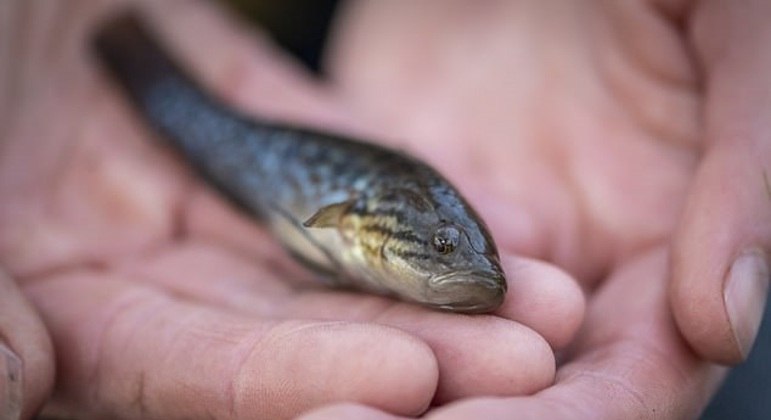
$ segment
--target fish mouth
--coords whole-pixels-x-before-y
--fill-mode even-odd
[[[507,288],[506,280],[503,274],[497,271],[467,271],[442,274],[430,278],[428,282],[427,304],[436,308],[449,311],[463,313],[481,313],[490,312],[498,308],[503,302]]]

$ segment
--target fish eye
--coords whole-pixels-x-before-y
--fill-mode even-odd
[[[459,242],[460,236],[458,229],[452,226],[442,226],[435,232],[432,243],[435,250],[441,254],[448,254],[453,252],[456,248]]]

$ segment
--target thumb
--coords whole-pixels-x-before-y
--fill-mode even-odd
[[[771,39],[771,28],[766,23],[771,11],[771,4],[763,2],[745,2],[742,7],[726,7],[724,2],[707,0],[696,4],[692,14],[690,34],[705,75],[704,128],[708,148],[695,177],[673,244],[671,298],[672,310],[681,332],[697,353],[711,361],[727,364],[737,363],[746,358],[752,347],[763,316],[769,281],[769,252],[771,248],[771,141],[771,87],[767,80],[771,59],[767,46]]]
[[[729,364],[737,363],[746,358],[752,346],[761,322],[766,301],[769,278],[768,258],[771,247],[771,190],[768,170],[763,168],[771,168],[771,149],[758,143],[745,142],[741,144],[718,144],[707,155],[698,173],[684,212],[680,227],[674,242],[671,305],[676,320],[683,334],[697,353],[709,360]]]

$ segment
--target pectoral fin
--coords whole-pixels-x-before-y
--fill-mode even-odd
[[[334,257],[329,250],[322,246],[318,239],[304,228],[298,220],[293,217],[290,213],[278,207],[272,206],[275,216],[272,220],[272,229],[293,257],[307,267],[337,281],[335,277],[342,274],[342,266]]]
[[[354,204],[354,200],[349,200],[343,202],[331,204],[323,207],[320,209],[302,224],[306,227],[317,228],[323,228],[338,227],[343,214]]]

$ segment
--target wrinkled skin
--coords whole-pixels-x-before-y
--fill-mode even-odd
[[[0,29],[26,41],[7,53],[19,59],[1,61],[7,101],[1,104],[0,193],[9,200],[0,209],[0,259],[39,314],[55,348],[58,369],[51,410],[91,415],[154,418],[288,416],[340,400],[355,404],[322,408],[308,417],[415,415],[429,407],[442,417],[616,418],[693,417],[702,409],[724,371],[701,360],[679,334],[667,299],[672,297],[678,322],[694,350],[717,361],[740,360],[721,307],[708,299],[700,306],[677,300],[687,289],[701,290],[720,301],[722,276],[693,276],[695,263],[721,274],[738,239],[719,237],[715,249],[694,249],[693,225],[677,223],[682,212],[716,208],[697,222],[704,226],[733,226],[739,218],[730,206],[719,206],[710,186],[744,164],[714,137],[707,151],[701,110],[714,115],[693,61],[721,55],[708,31],[715,6],[608,2],[486,2],[362,2],[343,11],[327,59],[333,83],[319,84],[276,53],[264,39],[246,31],[209,5],[172,3],[146,9],[195,74],[234,105],[252,112],[377,138],[425,158],[455,182],[485,218],[499,246],[510,283],[508,297],[495,316],[464,317],[433,312],[380,298],[317,290],[287,260],[260,229],[245,221],[193,178],[169,153],[147,140],[150,134],[83,53],[83,36],[102,7],[85,1],[64,7],[18,1],[4,7],[21,17]],[[45,395],[52,374],[26,368],[30,389],[25,408],[30,413]],[[564,349],[556,372],[551,348]],[[714,331],[687,328],[696,320]],[[531,257],[541,258],[566,268],[567,273]],[[697,37],[678,31],[683,21]]]

